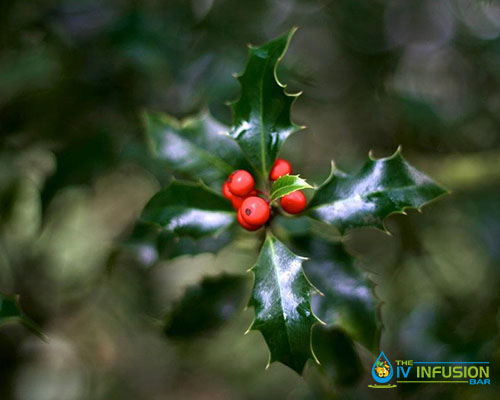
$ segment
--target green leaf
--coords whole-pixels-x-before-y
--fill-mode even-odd
[[[241,84],[241,96],[232,106],[234,117],[234,127],[229,133],[238,143],[250,162],[263,178],[267,179],[269,171],[282,145],[289,135],[301,129],[301,127],[291,122],[291,107],[299,94],[289,94],[284,91],[285,86],[278,81],[276,74],[276,68],[286,51],[290,41],[296,29],[294,29],[282,36],[259,47],[250,46],[248,63],[243,74],[236,77]]]
[[[271,200],[276,200],[280,198],[297,190],[308,189],[313,188],[305,180],[299,177],[299,175],[284,175],[275,181],[272,186],[271,191]]]
[[[165,231],[153,224],[139,221],[135,226],[130,235],[122,242],[123,248],[134,253],[137,258],[145,267],[150,266],[160,260],[172,259],[179,256],[186,255],[194,255],[202,253],[216,253],[229,244],[234,237],[235,233],[235,229],[229,229],[215,236],[207,236],[196,239],[186,236],[180,237],[169,231]]]
[[[12,296],[6,295],[0,292],[0,326],[12,322],[20,322],[23,324],[34,333],[41,337],[41,338],[46,339],[45,335],[41,331],[37,324],[33,321],[23,312],[19,303],[19,295]]]
[[[354,259],[346,250],[342,243],[331,243],[313,236],[310,240],[310,248],[309,253],[311,257],[304,265],[304,269],[311,282],[323,294],[314,296],[312,300],[313,309],[317,316],[328,325],[340,327],[345,331],[355,340],[362,344],[372,352],[377,350],[380,331],[378,305],[373,290],[373,286],[356,263]]]
[[[172,308],[166,317],[165,332],[167,336],[178,338],[189,338],[213,331],[220,327],[234,316],[237,312],[241,312],[248,295],[248,280],[245,276],[229,275],[221,275],[221,276],[206,278],[198,285],[189,287],[181,300]]]
[[[354,258],[346,250],[342,242],[334,241],[317,236],[325,232],[313,232],[314,224],[307,224],[307,220],[313,222],[310,218],[306,217],[292,219],[280,217],[278,221],[279,226],[287,229],[285,233],[293,250],[308,257],[303,267],[306,274],[312,283],[321,293],[312,297],[312,307],[315,314],[328,325],[338,327],[348,333],[352,338],[374,352],[377,348],[380,332],[379,311],[379,304],[374,294],[373,285],[367,278]]]
[[[317,324],[313,329],[313,344],[314,352],[320,363],[318,367],[326,376],[330,380],[334,381],[336,385],[349,386],[355,384],[362,377],[364,370],[359,356],[354,343],[348,335],[343,330],[336,327],[329,327]]]
[[[224,230],[235,221],[235,213],[230,203],[225,199],[202,184],[177,181],[173,181],[170,185],[155,194],[146,205],[142,213],[141,219],[146,222],[157,224],[167,231],[180,236],[189,236],[196,238],[219,233]]]
[[[201,180],[211,187],[219,190],[228,175],[236,169],[243,168],[248,169],[248,165],[242,152],[235,141],[228,134],[228,128],[219,123],[207,113],[182,121],[182,122],[166,114],[154,112],[144,112],[143,117],[149,142],[156,157],[164,161],[172,171],[197,181]]]
[[[389,158],[375,159],[370,156],[369,160],[357,174],[351,175],[343,173],[333,167],[330,176],[317,190],[308,207],[308,214],[317,219],[333,225],[343,232],[347,229],[366,226],[372,226],[385,230],[383,223],[384,218],[393,213],[404,213],[405,209],[411,207],[420,209],[423,205],[448,192],[427,176],[406,162],[399,149]]]
[[[311,293],[312,287],[302,271],[302,264],[305,259],[294,254],[282,243],[273,236],[268,234],[261,250],[258,260],[252,270],[255,277],[254,286],[249,305],[255,308],[255,318],[249,330],[260,330],[270,350],[270,356],[269,363],[279,361],[301,374],[307,360],[314,357],[311,347],[311,327],[318,321],[311,309]]]

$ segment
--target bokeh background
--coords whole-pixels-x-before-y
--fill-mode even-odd
[[[377,296],[384,300],[381,346],[391,359],[482,360],[491,361],[492,385],[485,388],[444,385],[407,386],[383,393],[384,398],[495,399],[500,398],[500,297],[500,5],[493,1],[465,0],[267,0],[105,1],[90,0],[28,1],[7,0],[1,1],[0,25],[0,291],[20,294],[23,307],[50,338],[46,343],[18,324],[0,327],[0,396],[1,400],[198,399],[261,399],[372,398],[381,394],[367,391],[365,378],[352,388],[302,378],[279,363],[264,370],[269,355],[260,333],[244,334],[252,319],[252,309],[239,312],[218,331],[193,339],[166,339],[158,322],[189,285],[222,272],[243,273],[252,265],[256,254],[255,241],[244,234],[215,254],[208,252],[193,254],[189,242],[181,252],[151,248],[135,223],[145,201],[171,178],[168,171],[148,153],[140,115],[143,107],[166,112],[180,118],[208,109],[221,121],[230,125],[231,114],[225,102],[237,98],[239,88],[231,73],[243,71],[248,43],[259,44],[298,25],[299,29],[278,72],[291,91],[304,91],[294,107],[294,120],[309,127],[289,140],[282,152],[305,178],[318,183],[328,174],[331,158],[346,171],[358,169],[372,149],[376,156],[388,156],[401,144],[407,160],[452,190],[452,194],[418,212],[389,217],[388,224],[392,237],[369,228],[352,232],[345,242],[349,250],[357,255],[377,285]],[[369,373],[369,355],[364,366]]]

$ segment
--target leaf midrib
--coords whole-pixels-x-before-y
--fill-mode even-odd
[[[267,174],[267,165],[265,153],[265,135],[266,133],[264,129],[264,77],[268,69],[269,63],[273,56],[280,47],[274,48],[266,59],[264,66],[259,84],[259,109],[260,113],[259,117],[260,121],[261,141],[261,154],[262,172],[262,176],[265,178]],[[274,72],[277,66],[277,62],[273,68],[273,79],[275,80],[274,76]]]
[[[264,109],[264,77],[266,73],[268,67],[269,61],[271,57],[270,56],[266,58],[265,63],[261,77],[259,87],[259,109],[260,113],[259,117],[261,126],[261,155],[262,171],[262,175],[265,179],[266,175],[267,167],[265,153],[265,140],[264,121],[263,117]]]
[[[297,190],[308,188],[301,185],[294,184],[296,185],[288,185],[284,187],[278,189],[274,192],[271,195],[271,199],[274,200],[278,199]]]
[[[301,179],[300,178],[300,182],[295,181],[294,183],[282,186],[271,192],[271,199],[274,200],[278,199],[283,196],[298,190],[308,189],[312,189],[312,188],[305,180]]]
[[[274,246],[274,242],[272,238],[269,238],[271,254],[274,274],[278,285],[280,297],[280,302],[282,313],[283,323],[285,327],[286,336],[289,349],[291,354],[293,355],[293,351],[292,346],[290,341],[290,337],[288,329],[288,326],[286,322],[286,317],[284,312],[283,301],[283,297],[281,289],[280,280],[279,280],[277,271],[275,266],[277,265],[275,258],[276,258]]]

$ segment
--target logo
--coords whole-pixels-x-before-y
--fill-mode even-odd
[[[397,386],[395,385],[387,384],[393,376],[393,368],[390,362],[382,351],[379,356],[374,363],[372,369],[372,376],[375,381],[380,384],[368,385],[369,387],[376,388],[393,388]]]
[[[402,360],[395,360],[396,371],[394,371],[390,361],[382,351],[374,363],[371,372],[375,384],[367,385],[372,388],[379,389],[395,388],[397,384],[410,383],[436,383],[443,384],[448,383],[459,384],[478,385],[482,386],[491,384],[489,366],[489,362],[485,361],[469,361],[465,362],[457,361],[450,362]],[[396,382],[390,382],[395,374]]]

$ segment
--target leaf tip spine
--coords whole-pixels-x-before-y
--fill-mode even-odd
[[[288,33],[288,37],[291,38],[296,32],[299,28],[299,26],[295,25],[290,29],[290,31]]]
[[[253,326],[254,322],[253,320],[252,322],[245,332],[244,331],[244,335],[247,335],[249,332],[253,330]]]
[[[368,153],[368,158],[372,161],[377,161],[374,155],[374,153],[373,149],[370,149]]]
[[[386,226],[385,223],[384,223],[381,230],[387,235],[391,237],[393,236],[393,235]]]

